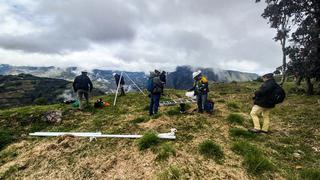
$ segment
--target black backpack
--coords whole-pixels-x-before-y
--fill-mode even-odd
[[[273,92],[273,100],[274,104],[278,104],[283,102],[286,96],[286,94],[284,90],[280,85],[276,84],[276,87]]]
[[[209,113],[212,113],[214,110],[214,102],[210,100],[208,100],[205,105],[204,110]]]

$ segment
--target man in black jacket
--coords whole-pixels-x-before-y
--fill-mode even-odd
[[[249,131],[257,133],[261,132],[266,133],[268,133],[269,125],[269,115],[270,109],[274,108],[275,104],[273,100],[273,96],[274,92],[277,87],[277,85],[273,77],[273,73],[269,73],[262,76],[263,81],[264,81],[260,88],[255,92],[254,101],[254,105],[250,114],[252,118],[254,124],[254,128],[253,129],[249,129]],[[262,114],[263,120],[264,120],[262,128],[261,128],[258,115],[259,115]]]
[[[93,85],[90,79],[87,75],[87,73],[86,71],[82,71],[82,74],[76,77],[73,83],[73,88],[75,93],[76,91],[79,102],[79,109],[81,110],[83,109],[83,105],[81,101],[82,101],[84,95],[86,102],[87,107],[89,104],[89,92],[91,92],[93,88]]]
[[[125,84],[124,77],[116,73],[113,73],[113,75],[115,79],[117,87],[117,89],[120,84],[120,88],[119,86],[121,92],[120,95],[121,96],[125,96],[125,94],[124,87],[123,87]],[[121,81],[120,79],[121,77]]]

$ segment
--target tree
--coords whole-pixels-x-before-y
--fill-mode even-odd
[[[279,41],[281,45],[282,51],[282,76],[281,85],[285,82],[286,78],[287,62],[286,56],[287,58],[287,51],[286,53],[288,37],[290,31],[293,26],[293,22],[291,18],[294,10],[294,4],[292,0],[264,0],[267,5],[267,6],[261,16],[264,18],[269,20],[270,26],[270,27],[275,29],[277,30],[277,34],[274,38],[275,41]],[[256,0],[256,2],[260,2],[262,0]]]
[[[290,70],[301,78],[305,78],[307,83],[307,94],[311,95],[314,93],[314,89],[312,79],[319,80],[320,78],[320,59],[319,61],[320,53],[320,2],[316,0],[309,0],[301,1],[295,0],[296,2],[295,16],[294,20],[297,25],[297,29],[292,35],[292,39],[293,45],[288,48],[288,53],[291,60],[289,64]]]
[[[270,21],[271,28],[277,28],[277,33],[275,40],[280,42],[282,46],[283,58],[282,72],[283,74],[282,83],[283,83],[287,74],[294,75],[297,79],[297,85],[301,83],[302,78],[306,79],[307,85],[307,92],[309,95],[313,94],[313,81],[315,80],[320,81],[320,34],[320,0],[265,0],[267,6],[262,16]],[[289,55],[290,61],[286,64],[286,56]],[[256,0],[256,2],[260,2],[260,0]],[[288,41],[291,44],[287,45]]]

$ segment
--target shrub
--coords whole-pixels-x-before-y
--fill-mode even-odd
[[[35,104],[40,105],[44,105],[48,104],[48,100],[47,99],[43,97],[38,97],[40,98],[36,98],[34,101]]]
[[[146,133],[141,137],[143,138],[140,138],[138,142],[139,148],[140,150],[144,150],[150,148],[150,147],[159,143],[159,138],[156,133],[152,132],[148,132]]]
[[[198,149],[199,147],[199,152],[203,155],[209,158],[211,158],[218,162],[222,162],[220,161],[224,158],[224,154],[223,151],[222,151],[220,146],[214,143],[210,140],[206,140],[201,143],[200,142]]]
[[[301,179],[310,180],[319,180],[320,178],[320,169],[305,169],[300,173]]]
[[[244,120],[243,116],[242,116],[238,114],[231,114],[227,117],[227,121],[230,123],[235,124],[233,123],[238,124],[242,125],[244,121]]]
[[[253,133],[243,129],[235,128],[231,128],[229,131],[230,136],[235,137],[240,137],[244,138],[253,139],[259,136],[256,135],[258,134]]]
[[[235,102],[228,102],[227,105],[228,108],[232,110],[239,109],[239,105]]]
[[[181,179],[180,176],[181,178],[181,174],[180,170],[176,167],[171,166],[164,171],[159,174],[157,179],[160,180],[177,180]]]
[[[156,159],[162,161],[160,160],[164,160],[169,159],[167,158],[171,155],[176,155],[176,151],[172,143],[165,143],[161,145],[160,150],[156,158]]]

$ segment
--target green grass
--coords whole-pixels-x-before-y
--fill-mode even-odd
[[[176,149],[174,147],[173,143],[169,142],[165,143],[160,146],[160,148],[159,152],[156,158],[156,160],[161,161],[166,160],[168,159],[170,155],[174,155],[175,157],[176,153]]]
[[[249,139],[254,139],[258,137],[259,136],[255,133],[250,132],[244,129],[235,128],[231,128],[229,131],[230,136],[233,137],[237,137],[235,138],[239,137]]]
[[[238,103],[236,102],[229,102],[226,104],[229,109],[229,110],[233,110],[234,111],[239,109],[240,108]]]
[[[231,150],[240,155],[244,156],[244,159],[243,164],[246,168],[249,173],[256,175],[261,175],[266,172],[275,170],[275,166],[270,162],[270,160],[265,157],[262,151],[255,146],[245,141],[240,141],[233,144],[232,145]]]
[[[181,173],[179,168],[178,170],[178,168],[174,166],[170,166],[170,167],[164,170],[163,172],[159,173],[157,179],[160,180],[177,180],[181,179]]]
[[[11,167],[2,174],[0,174],[0,179],[7,179],[13,176],[13,174],[15,174],[18,170],[19,172],[19,169],[17,165],[12,165],[14,166],[9,166]]]
[[[232,124],[236,124],[243,125],[245,119],[244,118],[244,117],[239,114],[237,114],[231,113],[233,114],[229,114],[227,118],[227,121]]]
[[[140,150],[144,150],[150,148],[152,146],[157,145],[160,141],[160,140],[156,133],[154,132],[146,132],[143,136],[143,137],[138,140],[138,145]]]
[[[253,154],[249,153],[245,155],[243,163],[247,169],[248,172],[253,174],[256,175],[260,175],[264,173],[265,172],[269,171],[273,171],[275,167],[274,166],[267,158],[263,156],[258,154]]]
[[[203,142],[199,144],[198,148],[200,153],[205,156],[205,157],[214,159],[217,162],[221,163],[224,158],[224,154],[220,146],[216,144],[210,140],[204,140]]]
[[[130,122],[134,124],[145,122],[146,122],[151,118],[148,116],[142,116],[138,117],[134,119],[131,121]]]
[[[7,145],[13,142],[14,141],[13,134],[9,131],[4,129],[0,129],[0,150],[6,146]]]
[[[300,174],[301,179],[308,180],[319,180],[320,178],[320,169],[304,169]]]

